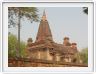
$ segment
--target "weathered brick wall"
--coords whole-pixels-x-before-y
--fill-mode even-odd
[[[38,59],[34,59],[22,58],[9,58],[8,61],[8,66],[11,67],[73,67],[71,66],[78,67],[89,67],[85,64],[71,63],[60,62],[59,60],[59,62],[53,61],[42,60]]]

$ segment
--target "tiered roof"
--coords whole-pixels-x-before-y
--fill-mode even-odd
[[[71,47],[72,46],[64,46],[64,44],[59,44],[54,42],[52,36],[50,28],[47,20],[46,17],[45,10],[42,17],[42,18],[40,22],[39,29],[37,34],[36,41],[30,45],[32,46],[27,48],[31,51],[43,50],[41,49],[45,50],[47,50],[43,48],[51,48],[49,49],[53,52],[59,52],[63,54],[66,54],[64,53],[69,54],[73,54],[77,52],[77,47],[76,49]]]

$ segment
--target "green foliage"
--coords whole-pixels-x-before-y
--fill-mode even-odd
[[[12,34],[8,34],[8,57],[16,57],[17,53],[16,55],[17,51],[16,53],[17,49],[17,41],[18,43],[16,36]],[[20,53],[21,57],[25,57],[26,54],[25,53],[26,44],[24,42],[20,42]]]
[[[80,53],[80,56],[83,61],[83,63],[88,64],[88,48],[83,49]]]
[[[34,21],[37,22],[39,18],[37,12],[38,12],[37,8],[33,7],[8,7],[8,27],[10,28],[12,25],[13,27],[17,25],[18,27],[18,36],[17,49],[18,49],[17,52],[17,57],[21,56],[20,55],[20,50],[21,52],[20,47],[20,36],[21,22],[22,24],[21,20],[26,18],[32,22]]]
[[[86,14],[88,14],[88,7],[83,7],[83,12]]]
[[[26,55],[25,51],[26,47],[26,45],[23,41],[21,42],[20,43],[20,55],[21,57],[25,57]]]
[[[17,39],[14,35],[10,34],[8,36],[8,56],[10,57],[14,57],[16,55],[16,51]]]
[[[17,23],[18,21],[19,20],[22,18],[22,19],[26,18],[32,22],[34,21],[37,22],[39,20],[38,9],[34,7],[8,7],[8,25],[9,27],[13,26],[14,28],[14,26],[19,24]]]

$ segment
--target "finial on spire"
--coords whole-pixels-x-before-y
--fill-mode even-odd
[[[44,16],[46,16],[45,10],[44,8],[43,15]]]
[[[46,14],[44,9],[42,19],[44,22],[46,19]]]

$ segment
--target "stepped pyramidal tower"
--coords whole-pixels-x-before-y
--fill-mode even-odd
[[[27,50],[26,48],[27,52],[27,57],[33,59],[39,59],[49,61],[59,61],[73,63],[81,63],[79,56],[78,58],[77,55],[78,52],[77,45],[76,43],[70,43],[70,41],[69,37],[64,37],[64,40],[62,44],[59,44],[57,43],[53,40],[51,30],[48,23],[45,11],[44,10],[43,15],[40,22],[38,31],[37,36],[35,42],[32,41],[32,38],[29,38],[27,42],[28,42],[27,45]]]
[[[51,39],[49,40],[53,41],[51,31],[46,17],[45,11],[44,10],[43,14],[39,27],[38,34],[37,32],[36,42],[43,41],[41,40]]]

